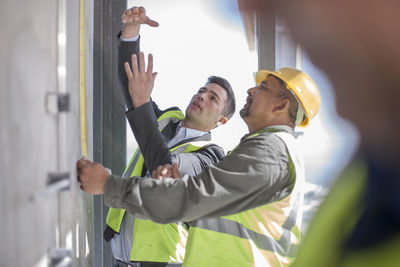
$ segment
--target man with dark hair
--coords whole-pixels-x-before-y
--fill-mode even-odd
[[[124,28],[120,35],[118,68],[122,91],[125,98],[127,109],[126,116],[139,146],[123,175],[126,179],[135,176],[147,176],[160,165],[168,163],[177,163],[180,171],[193,175],[199,174],[205,166],[220,161],[224,156],[224,152],[219,146],[210,143],[211,137],[210,131],[216,127],[225,124],[232,116],[235,110],[235,96],[230,84],[226,79],[215,76],[210,76],[205,83],[192,98],[186,110],[185,115],[176,107],[165,110],[160,110],[155,102],[150,97],[156,75],[153,71],[153,58],[151,53],[148,57],[148,66],[145,70],[144,53],[139,53],[139,32],[141,23],[157,27],[158,23],[148,18],[144,7],[134,7],[125,11],[122,15]],[[182,263],[185,250],[187,234],[187,225],[183,223],[174,223],[163,225],[146,220],[138,219],[121,209],[110,208],[107,218],[107,226],[104,232],[104,238],[110,242],[116,266],[124,266],[129,265],[145,267],[149,265],[153,267],[173,265],[178,266]]]
[[[235,98],[234,93],[229,83],[226,79],[220,77],[214,76],[210,76],[208,79],[206,84],[214,83],[217,84],[226,90],[227,94],[227,97],[224,109],[223,109],[222,113],[228,120],[233,116],[235,109]]]

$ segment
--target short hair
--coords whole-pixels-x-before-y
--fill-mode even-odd
[[[290,103],[289,108],[289,117],[293,127],[295,127],[296,119],[299,106],[299,102],[291,91],[286,83],[278,77],[274,76],[280,83],[282,87],[281,88],[278,93],[278,97],[282,99],[288,99]]]
[[[227,94],[227,100],[225,101],[225,105],[223,110],[222,113],[228,120],[232,117],[235,111],[235,107],[236,103],[235,96],[232,88],[229,82],[225,79],[221,77],[215,76],[209,76],[207,80],[206,85],[212,83],[218,84],[220,86],[226,90]]]

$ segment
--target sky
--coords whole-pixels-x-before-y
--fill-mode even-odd
[[[226,78],[231,84],[234,90],[236,98],[236,112],[227,124],[212,130],[213,141],[223,147],[226,153],[239,143],[241,137],[248,132],[247,127],[240,117],[238,113],[245,103],[247,89],[255,85],[254,74],[257,70],[258,65],[256,52],[249,50],[240,15],[237,9],[236,1],[230,0],[219,1],[205,0],[171,0],[165,1],[151,0],[133,1],[129,0],[128,6],[144,6],[150,18],[160,23],[159,28],[152,28],[144,24],[141,29],[141,49],[145,54],[152,53],[154,57],[154,71],[158,72],[152,94],[153,100],[163,109],[173,106],[177,106],[184,111],[194,93],[204,84],[209,76],[214,75]],[[306,168],[307,192],[305,202],[305,220],[308,220],[323,197],[334,179],[351,158],[358,144],[358,134],[355,128],[336,114],[334,93],[331,84],[324,74],[309,61],[307,55],[302,54],[302,68],[313,78],[320,88],[322,98],[320,111],[308,128],[300,129],[299,146],[304,155]],[[129,160],[136,145],[128,125],[127,129],[128,143],[127,160]]]
[[[167,108],[171,106],[177,106],[184,111],[194,93],[204,84],[209,76],[214,75],[226,78],[231,84],[235,92],[238,110],[245,104],[246,90],[254,85],[253,73],[257,68],[257,56],[255,52],[248,51],[248,46],[240,23],[233,24],[229,18],[222,18],[216,9],[206,4],[208,1],[157,1],[147,0],[145,1],[132,1],[137,6],[143,5],[146,9],[148,16],[161,24],[158,28],[152,28],[146,25],[141,27],[141,48],[145,54],[152,53],[154,57],[154,71],[158,72],[152,95],[153,100],[157,102],[161,109]],[[237,111],[227,124],[214,130],[213,139],[227,151],[233,148],[248,130]],[[132,6],[130,1],[127,6]]]

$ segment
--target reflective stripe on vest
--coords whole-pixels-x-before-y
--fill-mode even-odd
[[[161,262],[182,263],[185,253],[187,237],[188,237],[188,231],[187,226],[181,223],[161,224],[154,223],[150,220],[146,220],[135,218],[133,237],[133,242],[130,257],[130,261],[137,261],[141,262],[145,261],[156,262]],[[197,142],[185,143],[173,148],[170,150],[172,154],[194,152],[202,147],[196,144],[204,144],[204,141],[199,141]]]
[[[189,235],[187,243],[187,251],[184,262],[184,266],[289,266],[294,259],[300,240],[301,219],[303,195],[300,191],[304,182],[304,165],[301,157],[297,155],[295,148],[295,139],[291,134],[282,132],[270,133],[275,134],[285,143],[289,156],[289,167],[295,174],[296,183],[292,193],[284,199],[239,213],[218,218],[202,219],[193,222],[189,230]],[[252,138],[263,131],[247,137]]]

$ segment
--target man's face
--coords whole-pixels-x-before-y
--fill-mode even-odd
[[[248,96],[246,100],[246,103],[240,112],[241,116],[249,127],[249,123],[252,125],[256,124],[259,125],[263,125],[269,122],[274,116],[273,112],[276,106],[281,102],[281,98],[278,95],[281,85],[278,79],[270,75],[262,82],[258,86],[248,89]]]
[[[225,123],[226,119],[222,114],[227,98],[227,94],[226,90],[217,84],[211,83],[200,88],[196,94],[192,98],[186,110],[186,119],[196,126],[196,129],[208,131],[216,127],[218,122]]]

